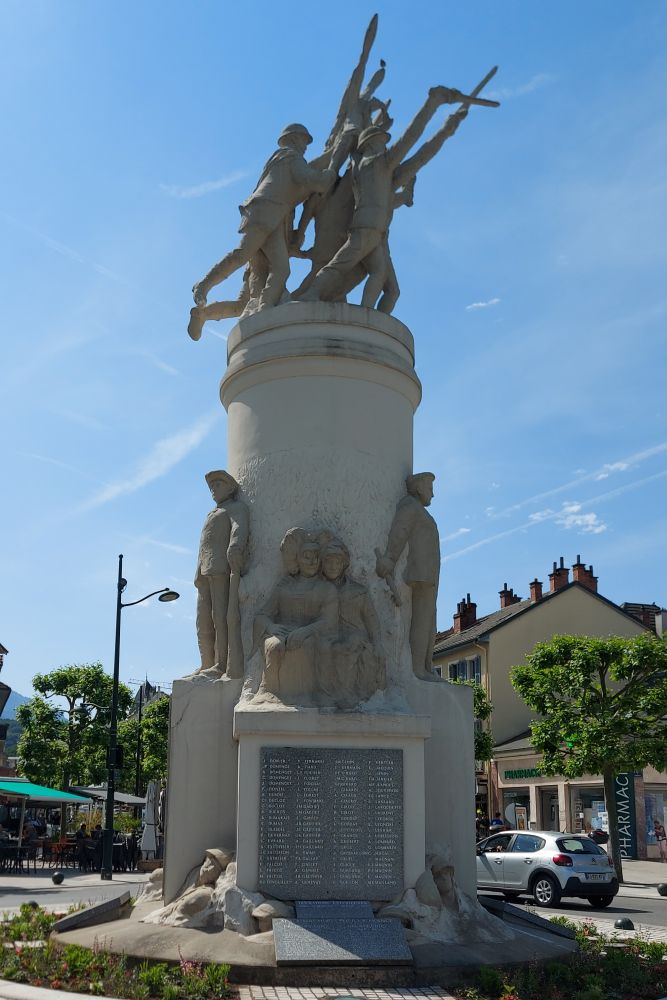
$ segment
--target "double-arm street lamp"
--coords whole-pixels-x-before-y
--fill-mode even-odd
[[[179,594],[169,588],[154,591],[135,601],[123,603],[122,598],[127,582],[122,575],[123,554],[118,557],[118,570],[116,616],[114,662],[111,713],[107,763],[108,773],[105,824],[101,870],[101,879],[111,881],[113,866],[113,823],[115,788],[115,772],[122,762],[117,740],[120,641],[121,613],[123,608],[139,604],[153,596],[159,595],[158,600],[162,602],[170,602],[179,598]]]

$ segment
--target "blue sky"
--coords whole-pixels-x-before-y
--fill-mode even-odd
[[[285,122],[304,121],[315,135],[314,156],[327,135],[374,4],[342,2],[337,5],[106,0],[5,0],[0,7],[0,103],[5,144],[0,166],[0,247],[2,338],[2,586],[0,640],[9,650],[2,679],[27,694],[33,673],[70,662],[112,661],[117,553],[124,552],[129,600],[166,585],[183,594],[175,605],[150,602],[124,613],[121,676],[167,682],[196,667],[193,573],[200,526],[210,503],[202,473],[225,464],[226,425],[217,394],[231,321],[211,325],[197,345],[185,335],[192,284],[235,242],[239,211]],[[414,333],[424,398],[415,421],[415,467],[437,473],[434,512],[444,541],[438,628],[448,627],[457,600],[469,591],[483,614],[495,609],[504,581],[524,597],[534,575],[546,582],[553,559],[592,561],[605,597],[666,603],[667,443],[665,318],[667,314],[666,183],[667,4],[484,2],[465,4],[383,2],[373,59],[388,60],[382,96],[392,96],[396,131],[405,126],[432,84],[472,88],[495,63],[501,67],[491,87],[502,108],[475,111],[418,179],[414,207],[396,213],[391,247],[403,294],[394,312]]]

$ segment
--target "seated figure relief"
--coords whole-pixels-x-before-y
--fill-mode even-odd
[[[385,686],[385,666],[378,619],[367,588],[346,576],[350,558],[346,545],[327,532],[292,528],[280,542],[285,572],[254,621],[254,650],[260,650],[264,664],[262,679],[256,697],[273,696],[287,703],[315,705],[323,707],[352,708]]]
[[[322,548],[322,574],[335,585],[338,591],[338,619],[336,631],[325,642],[320,674],[320,683],[323,691],[341,708],[351,708],[386,686],[385,659],[381,641],[380,623],[367,588],[347,575],[351,556],[344,543],[334,537]]]

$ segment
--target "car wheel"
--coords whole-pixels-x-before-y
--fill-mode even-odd
[[[561,897],[561,891],[559,886],[555,879],[550,874],[541,874],[534,879],[531,890],[538,907],[554,907],[558,905]]]
[[[520,898],[521,894],[520,892],[512,891],[504,891],[503,894],[504,898],[509,902],[515,902]]]
[[[605,895],[596,895],[588,897],[588,901],[591,906],[595,908],[603,908],[609,906],[613,902],[614,898],[613,896]]]

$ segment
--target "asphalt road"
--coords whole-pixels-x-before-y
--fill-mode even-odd
[[[517,905],[527,905],[539,916],[546,918],[557,915],[563,915],[572,919],[581,920],[595,917],[613,922],[623,915],[629,917],[636,926],[642,925],[667,929],[667,897],[660,897],[657,892],[646,889],[641,896],[626,895],[627,889],[622,888],[621,892],[610,906],[600,909],[594,909],[586,900],[564,899],[556,908],[543,908],[535,907],[532,897],[525,896],[513,901]],[[498,894],[480,892],[480,895],[489,895],[498,898],[504,898]]]

